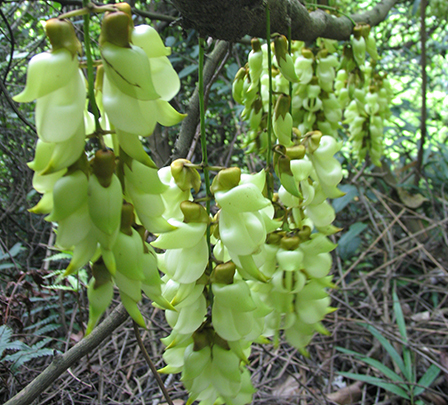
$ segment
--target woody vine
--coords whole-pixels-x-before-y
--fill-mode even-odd
[[[29,63],[26,88],[13,99],[18,102],[36,101],[37,142],[35,156],[29,167],[34,171],[33,186],[43,197],[31,211],[56,224],[56,248],[74,252],[64,275],[72,274],[87,265],[92,270],[88,289],[89,313],[86,335],[92,332],[111,302],[116,288],[122,303],[136,324],[146,327],[138,305],[143,293],[164,311],[172,333],[163,339],[165,367],[159,373],[179,373],[189,395],[188,405],[196,400],[203,404],[250,404],[254,390],[247,367],[252,343],[279,343],[280,334],[303,354],[314,333],[328,333],[321,321],[333,310],[327,290],[332,287],[332,251],[336,246],[328,237],[340,230],[332,225],[336,215],[328,200],[344,195],[337,187],[344,175],[336,155],[342,145],[337,132],[347,128],[355,159],[380,164],[384,120],[388,119],[391,90],[385,75],[378,69],[376,45],[367,24],[356,24],[350,41],[342,46],[331,40],[319,38],[311,47],[270,31],[269,7],[266,8],[268,40],[255,38],[246,65],[239,70],[233,83],[233,98],[245,107],[241,116],[248,122],[243,146],[264,159],[266,168],[257,173],[244,173],[239,167],[219,168],[208,166],[203,77],[204,39],[199,39],[199,79],[202,161],[195,164],[182,158],[159,170],[142,146],[141,137],[151,136],[156,125],[175,126],[185,118],[168,103],[180,89],[180,81],[167,56],[171,53],[155,30],[146,24],[134,27],[130,8],[125,2],[111,6],[87,7],[48,21],[45,27],[52,50],[35,56]],[[89,40],[89,12],[104,13],[99,41],[102,61],[92,61]],[[69,17],[84,15],[85,48],[87,76],[82,72],[78,57],[82,51]],[[96,153],[86,154],[85,142],[93,137],[97,142]],[[200,200],[195,196],[203,189],[207,198]]]

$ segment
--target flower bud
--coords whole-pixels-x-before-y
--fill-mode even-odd
[[[125,234],[129,236],[132,236],[132,226],[135,222],[135,218],[134,209],[133,205],[129,203],[123,203],[121,214],[121,220],[120,231]]]
[[[110,185],[112,177],[114,173],[116,164],[115,163],[115,156],[113,152],[109,150],[98,150],[95,155],[92,164],[93,173],[97,176],[98,180],[102,186],[106,188]]]
[[[306,149],[304,145],[296,145],[286,148],[286,156],[288,156],[291,160],[294,159],[303,159],[306,153]]]
[[[243,67],[241,67],[238,71],[234,79],[232,86],[232,95],[235,101],[239,103],[240,104],[244,104],[243,93],[244,82],[247,74],[247,69]]]
[[[233,279],[235,274],[236,268],[235,264],[231,261],[217,265],[214,269],[210,277],[210,282],[215,283],[228,285],[233,283]]]
[[[204,223],[208,224],[210,220],[208,215],[206,211],[202,205],[189,201],[184,201],[180,203],[180,208],[184,216],[184,222],[187,223],[193,222],[196,223]]]
[[[281,239],[280,243],[280,247],[285,250],[293,250],[297,249],[300,243],[300,240],[298,236],[286,236],[286,235]]]
[[[288,52],[288,45],[286,37],[282,35],[278,35],[274,40],[274,50],[278,65],[281,72],[284,77],[289,81],[296,84],[299,80],[295,71],[294,63],[291,57]]]
[[[104,17],[101,28],[101,32],[99,40],[100,46],[103,46],[107,42],[122,48],[130,48],[131,28],[131,24],[132,20],[127,13],[119,11],[115,12],[107,13]]]
[[[77,38],[74,28],[71,22],[67,20],[61,20],[56,18],[52,18],[46,22],[45,26],[45,30],[51,44],[53,52],[60,49],[67,49],[71,53],[73,57],[78,53],[81,53],[81,44]]]
[[[237,167],[233,167],[221,170],[213,180],[212,184],[210,188],[211,192],[214,194],[219,191],[227,191],[235,187],[240,183],[241,177],[241,169]]]
[[[191,162],[185,159],[177,159],[171,163],[171,173],[174,179],[177,186],[183,191],[187,191],[193,188],[197,193],[200,189],[201,185],[201,179],[197,169],[190,167],[184,165],[187,164],[191,164]]]

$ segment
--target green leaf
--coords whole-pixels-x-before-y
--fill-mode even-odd
[[[352,355],[358,357],[363,357],[364,355],[354,351],[344,348],[338,346],[337,345],[336,350],[341,352],[342,353]]]
[[[352,355],[356,357],[361,361],[375,368],[382,373],[391,380],[398,382],[401,382],[405,384],[405,382],[402,377],[397,374],[392,370],[379,361],[365,356],[353,351],[340,347],[336,347],[336,350],[346,354]],[[403,387],[406,388],[406,386]]]
[[[402,359],[398,353],[388,340],[382,336],[380,332],[375,328],[371,325],[363,324],[363,325],[380,343],[383,347],[389,354],[395,363],[400,369],[405,376],[406,374],[404,363]]]
[[[6,269],[18,267],[19,268],[21,267],[18,265],[13,264],[15,263],[2,263],[4,264],[0,264],[0,270],[4,270]]]
[[[361,239],[356,237],[367,228],[366,224],[360,222],[356,222],[350,226],[349,230],[339,239],[338,244],[337,251],[340,256],[342,260],[346,260],[353,256],[356,252],[361,243]]]
[[[21,243],[19,242],[18,241],[10,250],[5,253],[1,253],[0,256],[0,261],[3,260],[10,258],[13,258],[19,254],[25,248],[23,248]]]
[[[404,342],[407,343],[407,337],[406,326],[401,306],[398,296],[397,296],[395,288],[394,287],[393,296],[393,306],[397,324],[398,326],[399,331],[402,337]]]
[[[344,209],[349,203],[353,202],[354,198],[358,196],[359,196],[358,190],[356,186],[350,185],[342,185],[338,187],[338,188],[345,193],[345,195],[332,201],[332,205],[335,211],[335,213],[337,213]]]
[[[402,309],[395,287],[394,286],[393,295],[393,307],[399,332],[403,339],[404,345],[407,345],[408,340],[407,336],[406,325]],[[415,381],[415,374],[413,371],[412,358],[412,354],[409,349],[405,346],[403,346],[404,371],[402,370],[403,374],[409,382],[414,383]]]
[[[3,354],[4,350],[6,350],[10,341],[12,334],[12,330],[8,327],[5,325],[1,325],[0,328],[0,358]]]
[[[436,365],[432,364],[425,373],[420,379],[417,384],[420,385],[414,389],[414,395],[419,395],[424,392],[425,389],[430,386],[433,382],[438,376],[441,370]]]
[[[412,383],[415,383],[416,376],[414,372],[412,357],[412,353],[408,347],[403,347],[402,352],[403,350],[403,356],[405,368],[406,372],[404,374],[407,380]]]
[[[189,75],[199,69],[197,64],[194,65],[190,65],[186,67],[179,72],[179,79],[181,79]]]
[[[394,384],[385,382],[384,380],[375,377],[359,374],[344,372],[337,373],[347,378],[361,381],[377,386],[395,394],[405,399],[411,400],[407,392],[398,386]]]
[[[414,0],[413,6],[412,9],[412,14],[413,16],[416,15],[416,14],[419,10],[421,0]]]
[[[374,367],[382,373],[391,380],[397,382],[401,382],[405,383],[405,382],[402,377],[401,377],[389,368],[382,363],[377,360],[370,358],[366,357],[359,359],[362,361]]]
[[[23,248],[21,243],[19,242],[18,241],[9,251],[9,255],[12,257],[14,257],[18,255],[24,248]]]

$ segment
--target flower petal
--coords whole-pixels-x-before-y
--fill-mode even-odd
[[[165,46],[161,38],[156,30],[152,27],[148,25],[140,25],[135,27],[132,33],[132,40],[133,44],[143,49],[149,58],[154,58],[162,56],[167,56],[171,54],[171,49]]]
[[[177,73],[172,66],[168,58],[164,56],[156,58],[152,58],[150,61],[151,65],[151,73],[155,89],[162,99],[168,101],[172,99],[180,90],[180,80]]]
[[[84,114],[86,95],[84,77],[79,69],[72,78],[70,77],[68,83],[64,86],[45,96],[38,98],[36,104],[36,123],[38,135],[44,142],[53,142],[57,143],[66,141],[73,136],[79,126],[79,122],[84,120]]]
[[[78,62],[77,58],[73,58],[70,52],[64,48],[56,51],[42,53],[35,56],[30,60],[28,69],[26,87],[21,93],[13,97],[14,101],[19,102],[29,102],[46,95],[66,85],[69,80],[76,72],[78,68]]]
[[[121,91],[131,97],[141,100],[154,100],[160,97],[155,89],[152,81],[150,64],[147,56],[141,48],[131,45],[131,48],[123,48],[107,42],[101,48],[102,58],[104,62],[103,66],[108,79],[112,81]]]
[[[145,103],[141,103],[136,99],[127,95],[118,89],[118,88],[105,77],[103,84],[103,102],[104,108],[112,124],[117,128],[123,131],[138,135],[147,136],[153,132],[156,124],[155,111],[149,109],[145,114],[141,107],[147,107],[147,104],[154,105],[154,101],[149,101]]]

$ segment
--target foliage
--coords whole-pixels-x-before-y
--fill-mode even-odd
[[[424,374],[417,381],[416,360],[412,351],[408,346],[408,340],[405,321],[403,315],[401,305],[395,290],[394,289],[393,294],[394,301],[393,305],[397,326],[402,339],[402,354],[401,356],[390,342],[376,328],[371,325],[363,325],[379,342],[389,355],[396,367],[401,371],[401,376],[388,367],[382,362],[353,351],[339,347],[336,348],[339,352],[353,356],[358,360],[378,370],[384,376],[380,377],[376,377],[368,375],[345,372],[339,372],[342,376],[375,385],[412,402],[410,404],[423,405],[424,403],[421,399],[417,399],[435,380],[438,376],[441,370],[436,364],[431,364]]]
[[[31,346],[29,346],[21,341],[17,340],[11,342],[11,338],[13,333],[11,329],[5,325],[0,325],[0,362],[5,363],[12,363],[10,366],[10,370],[15,373],[19,371],[20,367],[24,364],[36,358],[48,356],[52,356],[58,353],[58,352],[50,348],[44,348],[51,340],[50,338],[46,338]],[[15,351],[15,353],[3,356],[4,351]]]

